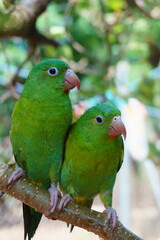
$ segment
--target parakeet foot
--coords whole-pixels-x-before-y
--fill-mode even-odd
[[[117,218],[117,214],[115,210],[116,209],[111,208],[113,207],[107,206],[105,211],[103,211],[108,213],[107,221],[109,222],[112,218],[112,225],[113,231],[115,229],[116,225]]]
[[[61,198],[61,194],[59,190],[57,189],[55,181],[54,183],[52,183],[50,188],[48,190],[50,193],[50,213],[53,213],[55,211],[58,201],[58,197],[60,196]]]
[[[59,206],[59,211],[60,211],[66,207],[70,201],[73,201],[73,199],[69,194],[65,194],[61,199]]]
[[[4,192],[0,191],[0,199],[4,194]],[[14,166],[16,164],[14,163],[10,163],[9,166],[10,167]]]
[[[13,167],[16,163],[11,163],[10,162],[9,167]]]
[[[26,177],[24,176],[26,176],[25,172],[22,168],[18,167],[18,169],[17,167],[11,176],[8,181],[8,185],[12,184],[13,183],[17,180],[22,176]]]

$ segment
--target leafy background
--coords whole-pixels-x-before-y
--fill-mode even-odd
[[[99,102],[109,100],[114,103],[123,103],[128,104],[129,99],[134,98],[143,103],[147,112],[147,118],[144,120],[147,127],[147,141],[149,148],[149,152],[147,158],[151,159],[156,167],[156,172],[159,176],[160,156],[160,68],[159,64],[160,58],[160,40],[159,36],[160,30],[160,9],[158,0],[153,1],[149,0],[114,0],[110,1],[100,0],[79,0],[59,1],[55,0],[50,2],[44,12],[36,18],[36,27],[40,33],[44,35],[49,39],[55,39],[61,46],[55,47],[51,44],[46,45],[37,43],[33,48],[32,43],[24,38],[16,36],[8,36],[2,35],[0,41],[0,161],[8,163],[13,160],[9,136],[11,116],[16,100],[15,93],[9,88],[11,81],[14,87],[14,91],[20,93],[28,73],[34,64],[46,58],[59,58],[67,61],[78,75],[81,81],[81,90],[79,94],[75,90],[70,94],[73,105],[78,106],[78,111],[83,110],[89,105],[93,105]],[[160,239],[158,223],[160,219],[159,209],[153,191],[142,161],[137,161],[131,156],[130,211],[130,229],[141,236],[146,239]],[[9,220],[5,217],[0,217],[0,231],[2,230],[2,239],[8,239],[6,233],[8,226],[21,223],[21,216],[13,211],[13,203],[19,210],[19,204],[7,196],[0,200],[1,213],[5,212],[11,216]],[[10,13],[20,1],[0,1],[1,12]],[[74,230],[80,232],[80,238],[75,235],[66,235],[65,239],[88,239],[92,236],[92,239],[98,239],[96,236],[88,235],[82,230]],[[120,211],[118,207],[118,183],[116,183],[114,201],[117,211]],[[41,239],[45,231],[42,230],[37,239]],[[23,63],[21,70],[16,75],[16,70]],[[98,208],[100,203],[97,199],[94,204]],[[44,220],[44,225],[47,230],[48,226]],[[56,225],[56,229],[58,229],[60,223]],[[76,120],[76,113],[73,119]]]

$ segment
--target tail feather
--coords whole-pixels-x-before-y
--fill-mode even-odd
[[[69,223],[67,223],[67,224],[68,229],[70,226],[70,233],[73,231],[74,225],[71,225],[71,228]]]
[[[40,212],[38,212],[34,209],[24,204],[23,205],[23,211],[24,227],[24,240],[26,240],[28,234],[28,240],[31,240],[32,236],[33,237],[40,222],[42,215]]]
[[[70,232],[71,233],[73,231],[74,225],[71,225]]]

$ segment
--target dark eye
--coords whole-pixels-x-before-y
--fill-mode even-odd
[[[113,116],[113,121],[117,121],[120,117],[121,116],[115,116],[114,118]]]
[[[95,117],[95,121],[99,124],[103,124],[104,122],[103,118],[99,115]]]
[[[53,67],[52,66],[49,70],[48,68],[48,74],[51,76],[57,76],[58,75],[58,71],[57,68]]]

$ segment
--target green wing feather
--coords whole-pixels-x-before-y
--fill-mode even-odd
[[[17,102],[14,109],[12,117],[10,134],[13,150],[17,164],[27,172],[27,177],[40,186],[46,189],[50,187],[51,183],[58,180],[62,162],[65,137],[72,120],[72,108],[68,93],[64,91],[64,85],[63,80],[66,70],[70,67],[65,62],[55,59],[48,59],[34,66],[29,75],[26,81],[22,95]],[[25,205],[23,206],[24,214],[25,239],[28,233],[29,239],[32,238],[41,218],[41,214],[30,208]],[[48,75],[47,69],[54,66],[58,69],[58,75],[54,78]]]
[[[97,194],[100,194],[102,201],[105,205],[112,205],[112,194],[113,188],[115,181],[117,172],[120,168],[122,164],[123,158],[123,141],[121,136],[111,139],[109,138],[108,133],[109,126],[114,116],[120,115],[120,111],[115,107],[109,104],[105,103],[96,106],[86,111],[76,123],[72,127],[70,131],[66,142],[65,149],[65,154],[64,161],[61,172],[60,183],[61,190],[65,193],[69,193],[73,197],[74,201],[80,204],[87,206],[89,202],[92,203],[94,198]],[[102,124],[97,124],[95,120],[96,116],[100,116],[103,117],[104,123]],[[91,204],[88,205],[91,207]]]
[[[124,145],[122,140],[122,145],[120,158],[117,172],[119,171],[122,165],[124,157]]]

